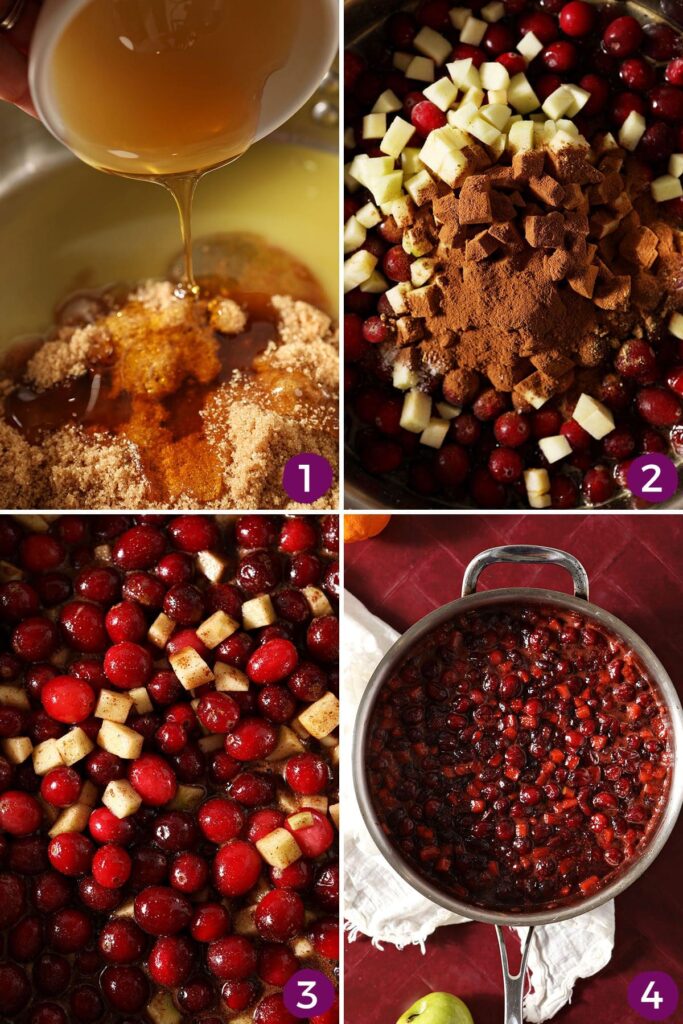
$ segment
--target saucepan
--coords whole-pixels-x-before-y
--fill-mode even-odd
[[[463,917],[495,925],[500,946],[505,992],[505,1024],[521,1024],[526,963],[534,927],[559,922],[593,910],[620,894],[650,867],[671,834],[683,804],[683,712],[680,699],[663,665],[642,638],[613,614],[589,601],[589,580],[585,568],[572,554],[553,548],[528,545],[513,545],[489,549],[476,556],[464,572],[461,597],[434,610],[413,625],[387,652],[370,679],[359,708],[355,726],[353,754],[353,775],[356,794],[363,819],[379,851],[395,871],[410,885],[433,903]],[[617,638],[634,654],[656,687],[668,721],[671,756],[671,770],[660,816],[638,854],[597,891],[550,908],[535,908],[528,910],[492,910],[464,901],[442,890],[420,875],[391,844],[380,825],[372,802],[366,770],[366,758],[372,714],[379,692],[417,644],[437,627],[468,611],[494,608],[512,605],[531,607],[542,605],[575,612]],[[573,595],[537,588],[502,588],[476,593],[477,581],[484,568],[497,563],[536,564],[555,564],[569,571],[573,582]],[[507,957],[504,928],[511,927],[528,927],[519,971],[512,974]]]

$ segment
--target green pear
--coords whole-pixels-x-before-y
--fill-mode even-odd
[[[398,1019],[397,1024],[437,1024],[474,1024],[470,1011],[462,1000],[448,993],[440,992],[433,992],[419,999]]]

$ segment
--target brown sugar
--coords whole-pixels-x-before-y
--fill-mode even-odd
[[[27,380],[41,390],[61,382],[70,377],[77,377],[85,374],[90,366],[107,360],[112,355],[112,340],[105,326],[90,324],[75,330],[68,338],[45,342],[30,360],[26,368]]]

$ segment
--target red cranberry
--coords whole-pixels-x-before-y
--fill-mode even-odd
[[[530,32],[532,33],[546,46],[557,38],[557,24],[554,18],[549,14],[538,11],[534,11],[523,15],[519,20],[518,27],[520,32],[523,36]]]
[[[557,40],[545,48],[540,55],[540,60],[544,67],[553,72],[564,74],[568,72],[576,65],[578,58],[578,54],[576,48],[573,44],[563,40]]]
[[[144,686],[152,672],[153,665],[151,656],[147,649],[138,644],[124,641],[111,646],[107,651],[104,660],[104,670],[109,681],[118,688],[125,689],[131,689]]]
[[[66,905],[72,895],[71,885],[64,876],[53,871],[47,871],[33,880],[33,897],[35,908],[43,914],[50,913]],[[4,901],[0,904],[0,908],[6,908],[7,892],[3,889],[2,880],[5,876],[0,876],[0,895]],[[4,926],[2,913],[0,909],[0,926]]]
[[[336,616],[330,615],[313,619],[308,628],[306,635],[306,640],[308,651],[314,658],[327,664],[336,662],[338,658],[339,630],[339,624]]]
[[[223,1001],[228,1009],[234,1012],[239,1012],[247,1008],[255,999],[257,995],[257,988],[253,981],[245,980],[227,980],[223,986],[221,993]]]
[[[110,604],[115,601],[120,592],[121,582],[118,572],[112,568],[89,568],[81,571],[76,577],[74,584],[74,590],[80,596],[88,600],[105,604]]]
[[[650,104],[650,110],[655,117],[660,118],[667,122],[679,122],[683,120],[683,90],[671,85],[663,85],[651,90],[648,96]]]
[[[208,864],[204,858],[195,853],[186,852],[176,855],[172,863],[169,873],[169,881],[173,887],[186,894],[194,894],[206,886],[209,874]]]
[[[608,25],[603,35],[603,44],[607,52],[618,57],[626,57],[636,52],[639,48],[643,38],[643,33],[640,23],[633,17],[626,15],[617,18]]]
[[[235,759],[241,761],[259,760],[268,756],[275,748],[277,741],[277,730],[269,723],[255,717],[242,719],[226,738],[225,745],[226,752]]]
[[[683,86],[683,57],[676,57],[670,61],[665,70],[664,75],[665,78],[668,83],[674,86]]]
[[[382,264],[384,272],[389,279],[396,282],[402,282],[409,281],[411,276],[410,268],[413,261],[411,257],[407,254],[401,245],[396,245],[389,249],[385,255]]]
[[[261,858],[254,846],[242,840],[233,839],[219,849],[214,860],[213,869],[213,879],[216,889],[225,897],[234,897],[243,895],[253,888],[260,876],[261,868]]]
[[[207,1009],[211,1006],[214,1000],[214,989],[204,978],[194,978],[183,985],[176,991],[176,999],[178,1004],[187,1014],[194,1015]],[[208,1018],[213,1021],[216,1018]]]
[[[654,351],[645,341],[638,339],[632,339],[623,343],[617,354],[615,361],[615,367],[623,376],[634,379],[641,383],[649,383],[657,377],[657,363]]]
[[[4,931],[16,923],[26,910],[26,892],[23,880],[16,876],[3,872],[0,876],[0,926]]]
[[[0,963],[0,990],[3,996],[3,1012],[11,1017],[19,1013],[27,1004],[31,995],[31,986],[24,970],[16,964],[8,963]]]
[[[267,893],[259,902],[254,913],[254,918],[257,929],[262,939],[274,942],[286,942],[302,931],[304,925],[305,913],[303,901],[296,893],[283,889],[278,889]]]
[[[179,552],[172,552],[162,557],[154,569],[155,575],[165,584],[170,587],[191,582],[194,575],[194,565],[192,559],[186,554]]]
[[[334,960],[339,960],[339,925],[338,921],[323,920],[315,923],[310,934],[310,938],[316,952],[327,959]],[[528,787],[532,789],[535,787]]]
[[[149,973],[153,981],[162,986],[169,988],[175,988],[184,982],[190,975],[193,964],[193,952],[191,943],[184,937],[175,936],[159,937],[155,942],[149,955],[148,964]]]
[[[88,824],[89,830],[94,839],[100,843],[114,842],[119,843],[127,843],[133,837],[134,827],[129,818],[119,819],[107,807],[98,807],[91,813]]]
[[[42,822],[42,811],[39,803],[31,794],[16,790],[8,790],[0,795],[0,828],[11,835],[16,836],[25,836],[37,830]]]
[[[334,831],[327,817],[316,810],[308,809],[289,816],[285,821],[285,827],[292,833],[305,857],[314,858],[320,856],[330,848],[334,841]]]
[[[93,985],[82,984],[75,987],[70,993],[70,1007],[73,1017],[85,1024],[92,1024],[101,1018],[104,1012],[104,1005],[99,993]]]
[[[11,642],[14,653],[23,661],[30,661],[37,662],[49,659],[56,649],[58,637],[56,628],[53,622],[46,618],[38,616],[32,616],[26,618],[16,626],[12,635]]]
[[[112,910],[121,902],[117,891],[103,887],[92,877],[86,876],[78,881],[78,894],[81,901],[86,907],[98,913],[104,913]]]
[[[251,813],[249,817],[246,835],[250,842],[255,843],[276,829],[283,826],[285,816],[281,811],[270,808],[264,808]]]
[[[48,857],[53,868],[68,877],[77,877],[88,872],[93,854],[93,844],[88,838],[80,833],[73,832],[71,833],[63,833],[54,837],[48,845]]]
[[[595,505],[603,503],[609,500],[613,495],[615,488],[614,481],[608,469],[603,466],[598,466],[586,472],[583,482],[583,489],[584,495],[587,501]]]
[[[117,642],[123,641],[140,642],[145,638],[147,630],[147,623],[144,615],[139,605],[129,601],[124,601],[110,608],[105,617],[105,626],[112,641]]]
[[[425,138],[433,131],[443,127],[447,122],[445,113],[438,108],[435,104],[430,101],[424,99],[413,107],[411,113],[411,122],[421,136]]]
[[[337,865],[329,865],[322,870],[318,875],[315,882],[314,889],[315,896],[318,902],[328,911],[335,911],[339,902],[339,870]]]
[[[493,450],[489,457],[488,466],[489,472],[494,479],[502,483],[510,483],[520,478],[523,471],[523,461],[519,453],[510,448],[498,448]]]
[[[226,693],[212,692],[201,697],[196,710],[197,717],[205,729],[212,733],[222,734],[230,732],[238,722],[240,715],[240,710],[235,700]]]
[[[122,570],[135,570],[146,569],[157,563],[165,551],[166,543],[163,533],[155,527],[146,525],[138,525],[125,532],[118,537],[112,551],[112,559]]]
[[[630,114],[634,111],[644,115],[646,112],[646,103],[643,97],[637,93],[633,92],[623,92],[614,98],[611,110],[611,115],[615,125],[621,126]]]
[[[28,616],[33,615],[39,610],[39,598],[35,589],[27,583],[20,581],[11,581],[0,586],[0,616],[5,620],[18,621]]]
[[[82,781],[77,771],[70,767],[62,766],[48,772],[44,777],[41,783],[41,797],[47,802],[57,807],[66,807],[77,802],[82,786]]]
[[[24,538],[20,545],[19,554],[22,566],[30,573],[44,573],[57,568],[62,564],[65,556],[65,549],[58,539],[48,534],[40,534],[34,533]]]
[[[279,539],[279,546],[282,551],[291,554],[315,548],[318,542],[318,535],[313,521],[307,518],[298,517],[286,520],[281,529]]]
[[[607,102],[609,95],[609,86],[604,78],[596,74],[589,73],[583,76],[579,81],[579,86],[590,93],[590,97],[584,106],[583,111],[586,116],[592,117],[600,113],[604,108]]]
[[[477,469],[472,476],[471,492],[474,503],[479,507],[500,507],[504,505],[506,500],[506,493],[502,484],[494,479],[487,470]]]
[[[50,953],[45,953],[33,964],[33,983],[41,993],[54,996],[60,995],[67,987],[71,974],[71,968],[69,962],[65,957]]]
[[[576,507],[578,500],[578,493],[576,485],[569,477],[562,475],[557,475],[551,481],[551,491],[552,507],[560,509],[564,509]]]
[[[81,910],[70,908],[65,908],[56,912],[48,923],[48,936],[50,945],[58,952],[66,954],[74,953],[86,947],[92,936],[92,924],[87,914]]]
[[[132,864],[130,856],[122,846],[112,843],[102,847],[95,853],[92,863],[92,873],[98,884],[108,889],[118,889],[126,883],[131,873]]]
[[[624,61],[619,70],[619,76],[621,80],[627,88],[640,92],[647,91],[654,83],[655,79],[655,75],[653,67],[641,58],[633,57]]]
[[[297,1024],[297,1020],[286,1008],[283,1001],[283,997],[279,994],[272,994],[263,998],[254,1010],[253,1017],[254,1024]]]
[[[135,899],[135,921],[146,933],[154,935],[173,935],[187,927],[192,919],[192,905],[184,895],[169,887],[159,886],[151,886],[142,890]]]
[[[247,666],[247,674],[252,681],[258,684],[275,683],[290,675],[294,670],[298,661],[298,654],[295,646],[289,640],[272,640],[259,648],[252,654]]]
[[[284,776],[291,789],[300,794],[309,795],[324,793],[329,780],[329,775],[326,763],[322,758],[315,754],[305,753],[293,757],[288,760],[285,767]]]
[[[237,541],[241,546],[252,549],[261,548],[266,548],[275,544],[277,536],[277,529],[272,517],[257,515],[246,515],[238,518],[235,524],[235,536]]]
[[[680,401],[674,394],[662,388],[643,388],[636,396],[636,404],[639,415],[648,423],[657,427],[668,427],[673,426],[680,421],[683,409]]]
[[[62,607],[60,614],[60,622],[63,634],[68,645],[77,650],[87,653],[99,653],[106,648],[108,640],[104,624],[104,616],[101,608],[96,605],[81,601],[72,601]]]
[[[105,968],[101,978],[101,985],[104,996],[113,1008],[120,1013],[127,1013],[136,1014],[141,1012],[147,1004],[149,999],[149,984],[146,976],[139,967],[131,965],[113,965]]]
[[[174,798],[177,791],[177,782],[174,772],[166,760],[156,754],[144,754],[133,762],[129,770],[129,779],[133,787],[146,805],[155,807],[162,806]]]
[[[42,918],[37,914],[26,916],[10,930],[8,937],[8,949],[12,959],[22,962],[30,962],[38,956],[43,947],[44,939]]]
[[[576,421],[572,419],[563,424],[560,431],[563,436],[565,436],[574,451],[584,451],[588,449],[592,442],[592,438]]]
[[[313,879],[313,872],[310,863],[302,858],[282,869],[271,868],[270,873],[271,881],[276,888],[280,888],[297,890],[304,890],[309,888]]]
[[[205,903],[196,907],[191,925],[191,934],[196,941],[206,943],[211,942],[223,937],[230,930],[230,917],[228,911],[221,903]]]
[[[496,58],[497,62],[501,63],[506,69],[511,77],[526,70],[526,63],[521,54],[513,52],[499,54]]]
[[[450,19],[449,15],[450,3],[446,0],[422,0],[416,13],[416,18],[419,23],[435,30],[447,29],[450,25]]]
[[[579,38],[589,35],[595,22],[595,8],[584,0],[573,0],[564,6],[560,12],[559,21],[562,31],[568,36]]]
[[[381,344],[390,339],[390,330],[386,322],[379,316],[371,316],[364,321],[362,330],[364,339],[371,344]]]
[[[89,754],[85,762],[86,771],[95,784],[105,787],[111,782],[125,777],[126,771],[125,762],[117,756],[105,750],[96,750]]]
[[[217,845],[224,843],[238,836],[244,825],[244,815],[238,804],[231,800],[218,796],[212,797],[203,804],[198,815],[199,827],[206,838]]]
[[[298,700],[310,703],[317,701],[324,695],[328,688],[327,674],[321,667],[311,662],[302,661],[287,680],[287,686]]]
[[[529,421],[526,417],[514,412],[507,412],[500,416],[494,424],[494,434],[499,443],[510,448],[515,448],[525,443],[530,438],[531,432]]]
[[[516,39],[514,33],[511,28],[503,23],[500,22],[489,25],[482,40],[481,46],[485,51],[487,55],[487,59],[497,56],[513,49],[516,43]]]
[[[280,564],[276,557],[267,551],[255,551],[243,557],[240,562],[237,574],[237,581],[244,592],[250,595],[264,594],[273,590],[281,580],[281,569]]]
[[[41,700],[47,714],[57,721],[67,724],[75,724],[81,722],[92,714],[95,708],[96,697],[92,687],[85,682],[70,676],[59,676],[49,680],[43,687],[41,693]]]
[[[185,515],[172,520],[168,527],[168,531],[171,536],[176,547],[185,552],[193,553],[216,548],[219,541],[219,536],[217,526],[213,520],[204,516]]]
[[[127,600],[135,602],[145,607],[158,608],[162,606],[165,593],[164,585],[158,580],[144,572],[133,572],[127,576],[122,589],[122,596]]]
[[[508,404],[507,397],[491,388],[484,391],[478,396],[473,405],[473,413],[476,418],[481,421],[487,421],[495,419],[500,416],[505,410]],[[468,444],[458,436],[458,441],[463,444]],[[462,417],[459,417],[456,421],[457,425]]]
[[[170,704],[179,699],[183,693],[183,689],[177,677],[172,671],[159,671],[154,674],[147,684],[147,689],[154,702],[163,706]]]
[[[221,980],[243,980],[255,972],[257,964],[257,957],[255,949],[249,940],[243,936],[235,935],[225,937],[213,942],[209,946],[207,956],[207,964],[212,973]]]
[[[194,625],[200,622],[204,613],[204,601],[201,591],[193,584],[176,584],[168,591],[164,599],[163,608],[165,614],[176,623],[181,626],[187,626]]]

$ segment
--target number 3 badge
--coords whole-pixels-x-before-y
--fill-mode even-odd
[[[314,970],[307,969],[296,972],[287,982],[283,990],[283,1000],[286,1008],[295,1017],[302,1020],[321,1015],[328,1011],[334,1004],[336,997],[335,989],[331,981],[321,972]]]

